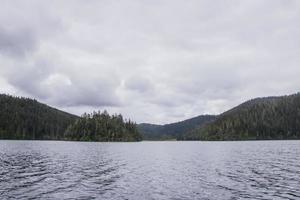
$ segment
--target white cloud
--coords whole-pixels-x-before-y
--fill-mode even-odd
[[[298,24],[300,20],[300,2],[295,0],[257,0],[235,1],[207,0],[203,1],[161,0],[102,1],[92,0],[58,1],[44,2],[34,0],[28,1],[2,0],[0,11],[0,84],[1,92],[30,96],[49,104],[77,114],[95,109],[107,109],[112,112],[119,112],[139,122],[166,123],[208,113],[219,113],[250,98],[261,96],[289,94],[299,91],[300,80],[297,76],[300,72],[299,64],[300,42]]]

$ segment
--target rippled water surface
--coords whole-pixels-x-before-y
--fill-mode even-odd
[[[127,143],[98,143],[46,141],[0,141],[0,199],[135,199],[139,200],[144,199],[300,199],[300,141],[217,142],[149,142]]]

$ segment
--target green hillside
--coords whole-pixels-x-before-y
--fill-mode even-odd
[[[300,93],[287,96],[259,98],[248,101],[218,116],[216,120],[204,126],[199,127],[183,135],[180,139],[189,140],[247,140],[290,139],[300,139]]]
[[[56,139],[55,140],[64,138],[64,132],[70,124],[75,122],[79,117],[56,109],[28,98],[10,96],[1,94],[0,97],[0,139],[5,139]]]
[[[129,120],[123,120],[122,115],[114,115],[110,116],[107,112],[95,112],[92,114],[85,114],[80,117],[67,113],[38,102],[38,101],[27,98],[17,97],[1,94],[0,97],[0,139],[9,139],[52,140],[69,140],[92,141],[141,141],[141,136],[138,131],[136,124]]]

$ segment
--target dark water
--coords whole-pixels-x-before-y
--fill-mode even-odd
[[[146,199],[300,199],[300,141],[271,141],[249,142],[150,142],[128,143],[90,143],[46,141],[0,141],[0,199],[135,199],[139,200]]]

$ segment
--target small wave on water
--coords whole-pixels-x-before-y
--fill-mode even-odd
[[[103,143],[44,141],[0,141],[0,199],[138,199],[271,199],[300,199],[300,141],[215,142],[150,142],[128,143]]]

